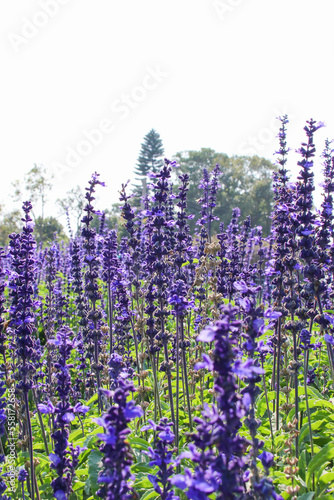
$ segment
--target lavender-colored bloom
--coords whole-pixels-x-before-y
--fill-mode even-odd
[[[214,387],[217,394],[217,407],[205,405],[201,418],[195,418],[194,422],[197,426],[196,432],[192,434],[193,445],[189,446],[189,452],[181,454],[180,458],[191,458],[196,465],[193,473],[189,470],[185,470],[185,475],[178,475],[172,480],[173,484],[183,489],[187,487],[186,494],[189,499],[207,500],[212,492],[216,492],[219,500],[236,498],[242,494],[243,488],[242,471],[245,464],[243,457],[247,444],[237,433],[241,425],[241,418],[245,415],[241,397],[238,393],[237,379],[233,371],[237,349],[236,333],[240,327],[240,322],[234,318],[238,309],[231,306],[224,306],[222,310],[222,320],[217,322],[214,326],[209,326],[197,337],[198,341],[210,342],[215,341],[213,368],[218,374]],[[215,447],[218,451],[218,456],[214,451]]]
[[[129,422],[135,418],[144,415],[140,407],[134,405],[134,401],[127,401],[128,397],[134,390],[133,383],[123,378],[119,377],[117,389],[112,393],[113,400],[113,404],[104,416],[95,420],[100,425],[105,429],[104,434],[99,434],[99,439],[104,443],[99,447],[104,456],[103,461],[103,470],[98,480],[99,483],[104,483],[102,487],[98,490],[97,495],[108,500],[130,500],[132,489],[129,482],[133,477],[130,470],[133,460],[130,448],[126,440],[130,430],[128,427]]]
[[[267,470],[274,465],[274,455],[270,452],[264,451],[257,457],[260,459],[263,466],[266,470]]]
[[[17,376],[19,381],[16,387],[17,390],[26,393],[30,390],[33,384],[32,377],[36,369],[34,364],[35,358],[34,346],[35,348],[34,333],[36,329],[34,325],[34,317],[33,288],[35,265],[34,252],[36,245],[33,235],[33,228],[30,224],[32,220],[30,214],[32,207],[31,202],[24,202],[23,207],[26,216],[23,218],[24,226],[21,235],[15,234],[10,235],[10,252],[14,273],[12,274],[10,294],[12,298],[12,304],[10,310],[12,321],[12,325],[15,329],[16,353],[20,361],[18,367],[18,372]]]
[[[40,362],[40,354],[36,348],[35,331],[36,331],[34,311],[35,307],[34,301],[35,271],[35,252],[36,244],[33,235],[33,224],[30,214],[32,207],[31,202],[23,202],[23,209],[25,215],[22,219],[24,225],[21,234],[10,234],[10,254],[13,271],[10,282],[10,295],[12,299],[10,310],[11,324],[15,333],[15,339],[16,355],[18,359],[17,370],[14,377],[18,380],[16,391],[21,394],[26,414],[29,443],[30,472],[31,476],[31,497],[35,498],[35,471],[33,457],[33,444],[28,394],[34,384],[34,375]]]
[[[125,370],[126,366],[125,362],[123,361],[123,357],[117,353],[112,353],[109,360],[108,364],[110,368],[109,372],[110,376],[110,388],[111,390],[115,390],[117,388],[121,373]]]
[[[97,252],[97,246],[96,231],[91,225],[95,211],[93,205],[95,189],[97,185],[105,185],[99,179],[99,174],[94,173],[89,182],[89,188],[86,188],[86,193],[85,197],[87,202],[84,208],[85,214],[82,220],[83,226],[82,231],[84,254],[84,261],[87,266],[85,274],[85,290],[90,306],[88,312],[89,328],[87,338],[83,340],[87,343],[87,350],[92,362],[92,367],[95,373],[97,387],[100,387],[100,373],[103,368],[100,362],[99,355],[99,351],[101,339],[101,326],[102,312],[97,303],[101,300],[101,295],[98,284],[99,270],[99,256]],[[99,395],[98,404],[100,410],[103,407]]]
[[[334,345],[334,340],[333,336],[328,334],[324,334],[324,340],[328,343],[332,345]]]
[[[5,281],[4,283],[5,275],[5,271],[4,267],[5,263],[5,256],[4,249],[0,246],[0,353],[3,357],[3,361],[5,362],[6,353],[5,340],[6,342],[5,323],[5,318],[2,316],[7,312],[6,305],[6,301],[4,293],[5,291]]]
[[[22,492],[22,500],[26,499],[25,498],[25,495],[24,484],[28,477],[28,475],[27,471],[23,468],[19,469],[18,480],[21,484]]]
[[[308,370],[307,375],[307,385],[311,385],[315,382],[316,376],[316,368],[312,368]]]
[[[177,316],[183,316],[188,309],[194,305],[193,302],[187,300],[186,296],[187,292],[186,286],[183,280],[179,279],[174,282],[171,288],[170,293],[168,299],[169,304],[171,304],[173,308],[173,313]]]
[[[18,477],[18,481],[21,482],[25,482],[28,476],[28,474],[24,468],[21,468],[19,471]]]
[[[5,423],[7,419],[6,412],[6,398],[4,397],[5,391],[6,393],[5,383],[3,379],[5,374],[4,372],[0,372],[0,439],[6,433],[5,428]],[[10,500],[10,497],[4,494],[7,487],[2,475],[0,475],[0,500]],[[0,474],[2,470],[1,464],[5,461],[5,455],[0,455]]]
[[[48,340],[50,343],[58,347],[59,354],[58,361],[54,366],[58,370],[56,375],[57,383],[57,391],[60,402],[55,407],[50,401],[46,404],[39,404],[39,410],[43,413],[50,413],[56,415],[52,437],[55,443],[54,452],[48,456],[51,462],[51,468],[57,472],[57,476],[51,483],[55,498],[67,500],[70,496],[72,489],[72,483],[80,452],[79,446],[74,449],[68,441],[70,428],[69,424],[75,417],[75,413],[86,413],[90,408],[77,403],[73,408],[68,400],[71,392],[71,382],[70,369],[74,365],[67,363],[75,343],[71,338],[73,334],[68,326],[63,326],[57,333],[56,338]]]
[[[310,343],[311,339],[311,334],[309,330],[304,328],[303,328],[300,333],[300,348],[304,350],[305,351],[309,349],[314,346]]]
[[[113,318],[115,294],[115,283],[117,279],[118,275],[117,243],[117,234],[115,230],[111,230],[107,235],[104,240],[103,253],[103,272],[102,276],[107,284],[108,301],[109,332],[110,352],[111,355],[113,348]]]
[[[157,466],[159,469],[157,474],[148,474],[148,478],[151,482],[155,490],[160,496],[161,500],[177,500],[180,498],[175,496],[171,490],[172,485],[171,484],[170,479],[174,472],[174,466],[172,458],[172,451],[170,447],[173,442],[175,437],[171,429],[174,423],[170,422],[169,423],[167,418],[162,418],[158,424],[156,424],[150,420],[148,424],[141,428],[142,431],[152,429],[157,433],[157,436],[154,450],[151,446],[146,454],[151,458],[148,466]]]

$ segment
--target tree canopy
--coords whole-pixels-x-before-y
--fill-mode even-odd
[[[135,185],[134,193],[140,197],[147,194],[147,177],[149,172],[156,173],[163,165],[163,158],[164,150],[162,141],[158,132],[153,129],[152,128],[144,138],[135,169],[136,179],[142,182],[140,185]]]
[[[217,194],[217,205],[213,213],[221,220],[213,222],[213,229],[218,230],[219,222],[224,222],[225,227],[229,224],[233,208],[239,207],[243,219],[250,215],[253,226],[262,225],[264,234],[268,234],[270,227],[270,215],[272,208],[273,197],[271,188],[274,165],[268,160],[255,156],[236,156],[229,157],[225,154],[217,152],[209,148],[203,148],[199,151],[187,151],[177,153],[174,158],[180,165],[179,172],[190,174],[190,181],[188,195],[188,213],[195,214],[195,219],[190,222],[192,233],[195,228],[195,221],[199,218],[200,207],[197,201],[202,195],[199,185],[203,175],[204,166],[210,173],[218,162],[220,166],[219,184],[220,188]]]

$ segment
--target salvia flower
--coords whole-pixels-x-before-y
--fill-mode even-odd
[[[26,481],[28,477],[28,474],[24,468],[19,469],[18,480],[21,484],[22,492],[22,499],[24,500],[25,498],[24,484]]]
[[[171,490],[172,486],[171,482],[169,480],[174,473],[174,466],[171,447],[175,437],[172,431],[173,423],[168,421],[169,420],[165,417],[157,424],[151,420],[140,430],[144,431],[149,429],[153,429],[157,435],[156,437],[155,448],[149,447],[149,451],[145,453],[150,457],[149,466],[157,466],[159,471],[155,474],[148,474],[148,478],[153,485],[154,489],[160,496],[161,500],[178,500],[178,499]]]
[[[130,500],[132,489],[130,482],[133,478],[130,468],[133,462],[132,454],[129,445],[126,440],[127,436],[131,432],[127,425],[135,418],[143,416],[143,412],[141,408],[135,405],[133,400],[128,401],[129,394],[134,391],[133,383],[124,378],[124,372],[120,372],[122,376],[118,379],[116,391],[107,391],[114,401],[109,410],[101,417],[94,420],[104,428],[104,432],[96,435],[103,443],[100,447],[103,456],[103,470],[98,480],[99,484],[103,484],[96,494],[101,498],[109,500]]]
[[[3,379],[5,374],[4,372],[0,372],[0,438],[5,435],[6,432],[5,427],[5,423],[7,419],[6,414],[6,398],[4,397],[5,391],[6,393],[5,383]],[[8,500],[11,498],[4,494],[7,487],[2,475],[0,475],[0,500]],[[5,455],[0,455],[0,473],[2,469],[1,465],[5,460]]]
[[[41,413],[55,415],[54,431],[52,435],[55,445],[54,452],[49,455],[51,463],[51,468],[56,471],[57,476],[51,483],[54,493],[54,497],[58,500],[65,500],[69,499],[72,489],[72,484],[75,473],[75,468],[78,463],[78,458],[80,451],[79,447],[74,448],[69,443],[70,422],[74,420],[77,413],[86,413],[90,408],[79,403],[72,407],[70,403],[71,383],[70,369],[74,366],[68,362],[72,349],[77,345],[71,338],[74,333],[66,326],[64,326],[58,331],[55,339],[50,339],[48,342],[58,347],[59,354],[58,361],[54,366],[57,370],[57,391],[59,399],[59,403],[55,406],[50,401],[46,404],[39,404],[38,407]]]
[[[184,475],[178,475],[172,480],[173,484],[182,489],[187,488],[186,494],[189,499],[207,500],[212,492],[217,492],[217,499],[221,500],[238,498],[243,492],[243,485],[242,472],[246,462],[243,457],[247,444],[243,438],[237,434],[241,426],[241,419],[245,414],[241,397],[238,393],[237,377],[233,371],[237,350],[237,340],[236,335],[240,327],[240,321],[234,319],[238,309],[226,305],[222,310],[222,319],[215,324],[205,328],[197,338],[198,341],[209,342],[215,341],[213,357],[213,367],[218,375],[215,381],[214,387],[217,394],[217,408],[206,405],[202,413],[203,419],[195,418],[194,422],[198,424],[196,432],[192,434],[192,440],[195,446],[189,448],[186,458],[191,458],[196,464],[194,472],[186,470]],[[218,455],[214,452],[214,448],[218,450]],[[197,452],[195,447],[202,451]]]

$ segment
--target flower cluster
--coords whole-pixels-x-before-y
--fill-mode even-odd
[[[168,421],[167,417],[163,417],[157,425],[153,420],[149,420],[148,424],[142,427],[141,431],[145,431],[151,429],[155,431],[157,437],[156,438],[155,448],[149,447],[149,451],[147,453],[150,458],[149,466],[157,466],[159,471],[155,474],[148,474],[148,478],[153,485],[154,489],[160,496],[161,500],[179,500],[179,497],[175,496],[171,490],[172,486],[170,479],[173,475],[175,471],[173,462],[171,446],[174,441],[175,436],[171,429],[172,429],[173,423]]]
[[[57,370],[57,393],[59,398],[59,402],[55,407],[50,400],[47,404],[39,404],[38,406],[41,413],[56,415],[52,437],[55,443],[54,453],[49,454],[51,462],[51,468],[55,470],[57,474],[57,478],[52,481],[52,487],[54,492],[54,496],[59,500],[67,500],[72,490],[72,483],[80,452],[80,447],[74,448],[68,441],[70,424],[75,418],[77,413],[86,413],[90,408],[78,402],[74,407],[70,405],[71,382],[70,369],[74,366],[68,360],[72,351],[77,344],[71,339],[73,333],[66,325],[57,332],[56,338],[49,340],[49,343],[57,347],[59,352],[58,362],[54,365]]]
[[[126,440],[130,432],[128,425],[134,418],[143,416],[143,412],[141,408],[135,405],[133,400],[127,401],[128,397],[134,390],[133,383],[126,379],[126,373],[121,372],[117,382],[117,387],[115,391],[106,391],[113,398],[113,404],[105,415],[94,420],[104,428],[104,432],[96,435],[103,443],[100,447],[103,456],[103,471],[99,477],[98,482],[104,485],[98,490],[97,495],[108,500],[129,500],[132,489],[128,482],[133,478],[130,470],[133,460],[129,445]]]

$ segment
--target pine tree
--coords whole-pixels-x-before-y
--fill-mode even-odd
[[[143,141],[135,170],[135,174],[138,175],[137,180],[141,181],[141,185],[135,185],[134,193],[138,196],[142,196],[147,194],[147,176],[149,172],[156,173],[163,165],[163,159],[161,158],[164,154],[163,144],[159,134],[152,128],[149,133],[145,136]]]

